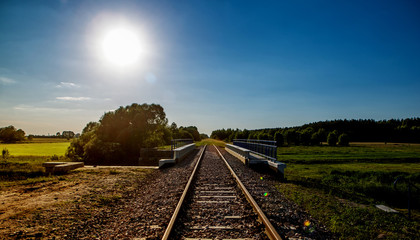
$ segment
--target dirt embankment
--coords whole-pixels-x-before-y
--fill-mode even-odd
[[[138,185],[146,178],[153,175],[156,170],[142,169],[134,167],[108,167],[106,168],[85,168],[76,170],[66,175],[54,177],[53,179],[37,183],[21,185],[16,185],[0,190],[0,239],[19,238],[59,238],[64,236],[69,227],[84,221],[97,211],[111,211],[112,206],[118,202],[129,192],[138,188]]]

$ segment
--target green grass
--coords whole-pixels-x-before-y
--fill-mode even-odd
[[[0,144],[0,150],[7,149],[10,155],[15,156],[53,156],[51,155],[63,156],[70,144],[70,142],[50,142],[48,143],[26,143],[4,144]]]
[[[122,197],[121,195],[117,194],[118,195],[104,196],[98,196],[98,200],[97,200],[99,205],[103,205],[104,206],[114,204],[119,202]]]
[[[419,173],[420,173],[420,163],[378,163],[355,162],[351,163],[331,164],[288,164],[285,172],[289,179],[298,179],[303,177],[307,178],[316,179],[320,179],[324,176],[330,174],[333,170],[342,171],[372,172],[384,172],[388,173],[392,172]]]
[[[379,238],[394,239],[420,239],[420,234],[419,230],[420,225],[418,220],[410,221],[407,218],[400,214],[387,213],[368,205],[359,205],[336,197],[330,194],[326,194],[314,188],[309,188],[289,183],[285,183],[277,186],[279,190],[288,198],[310,213],[310,215],[326,226],[341,239],[375,239]]]
[[[220,147],[225,147],[226,143],[222,141],[209,138],[208,139],[204,139],[199,142],[196,142],[196,146],[213,145],[213,144]]]
[[[381,162],[399,160],[411,161],[420,159],[420,144],[352,144],[348,147],[312,146],[300,146],[282,147],[278,148],[278,160],[287,163],[327,163],[353,161]]]
[[[418,239],[420,234],[417,230],[420,226],[420,191],[412,189],[412,213],[414,221],[407,221],[407,198],[408,188],[406,182],[401,181],[397,186],[398,190],[393,189],[393,183],[397,177],[402,177],[419,186],[420,182],[420,145],[416,144],[354,144],[349,147],[314,146],[310,147],[300,146],[278,148],[278,159],[288,164],[285,170],[286,183],[278,186],[279,190],[287,197],[299,205],[324,224],[342,239],[374,239],[380,237],[392,239]],[[374,204],[384,204],[400,211],[404,214],[389,214],[375,208]]]
[[[52,143],[69,142],[69,144],[72,140],[72,139],[60,138],[34,138],[31,140],[27,140],[23,143]]]
[[[279,148],[279,160],[288,164],[285,170],[285,177],[291,182],[300,185],[320,189],[327,193],[331,193],[337,196],[361,203],[377,203],[386,204],[397,207],[405,207],[407,200],[401,195],[406,195],[408,192],[407,184],[402,182],[398,185],[400,192],[396,191],[392,185],[397,177],[402,177],[416,184],[420,184],[420,145],[416,144],[359,144],[348,147],[313,146],[311,147],[299,146]],[[420,200],[418,199],[413,201],[413,207],[420,208]],[[413,191],[414,196],[419,196],[418,191]]]
[[[43,181],[46,180],[41,178],[45,176],[45,170],[43,166],[42,168],[42,163],[49,161],[68,161],[70,160],[62,156],[60,157],[36,156],[12,156],[5,159],[0,158],[0,187],[5,186],[13,185],[13,181],[18,181],[22,184],[31,183],[31,181]]]
[[[49,181],[56,182],[57,182],[64,179],[62,176],[55,176],[53,175],[49,176],[45,176],[41,175],[35,177],[17,180],[1,180],[0,183],[0,190],[4,189],[2,188],[7,188],[15,186],[28,185],[34,184],[36,183],[51,182]]]
[[[171,145],[165,145],[163,146],[159,146],[158,149],[161,150],[171,150]]]
[[[361,203],[368,204],[386,204],[391,206],[405,208],[407,200],[405,196],[408,192],[407,184],[403,182],[398,184],[398,192],[393,187],[393,183],[397,177],[403,177],[410,180],[414,183],[420,183],[420,163],[344,163],[340,164],[288,164],[285,170],[285,175],[289,182],[299,185],[323,190],[326,194],[330,194]],[[416,208],[420,208],[419,192],[413,190],[414,199],[416,196],[418,200],[412,200],[412,206]]]

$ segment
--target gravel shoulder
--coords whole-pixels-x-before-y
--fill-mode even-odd
[[[39,238],[51,239],[55,237],[59,239],[65,237],[66,231],[81,222],[85,221],[96,212],[111,211],[112,205],[121,201],[125,197],[127,193],[134,190],[140,182],[155,174],[152,170],[136,168],[137,167],[123,168],[118,168],[109,167],[105,168],[84,168],[73,171],[66,175],[53,177],[33,184],[15,185],[1,190],[0,201],[0,239]]]

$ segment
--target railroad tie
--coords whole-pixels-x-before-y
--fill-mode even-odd
[[[229,195],[228,196],[218,195],[208,195],[204,196],[201,195],[197,197],[204,198],[234,198],[238,197],[234,195],[233,196]]]

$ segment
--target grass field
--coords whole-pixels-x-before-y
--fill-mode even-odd
[[[277,186],[280,192],[289,199],[296,203],[313,217],[324,224],[331,231],[336,234],[339,239],[399,239],[420,239],[420,234],[419,230],[420,224],[419,220],[408,220],[404,211],[400,209],[397,210],[403,211],[402,214],[388,213],[380,210],[371,205],[361,205],[345,199],[339,198],[332,194],[327,194],[315,188],[306,187],[290,183],[284,183]]]
[[[397,191],[393,187],[393,183],[397,177],[401,177],[419,186],[420,182],[420,145],[416,144],[370,143],[357,143],[347,147],[312,146],[308,147],[303,146],[283,147],[278,149],[278,160],[288,164],[284,174],[288,182],[278,186],[279,190],[287,197],[305,209],[312,215],[323,222],[330,230],[336,233],[343,239],[372,239],[376,238],[409,239],[420,237],[418,229],[420,225],[420,191],[412,190],[413,195],[411,200],[413,221],[407,220],[407,196],[408,190],[406,182],[399,182]],[[396,209],[403,214],[389,214],[375,208],[374,204],[383,204]]]
[[[30,143],[53,143],[68,142],[68,143],[72,141],[70,138],[69,140],[65,138],[33,138],[32,140],[28,140],[25,142]]]
[[[45,181],[50,178],[44,176],[45,171],[41,164],[47,161],[70,161],[64,157],[65,152],[70,144],[70,141],[66,139],[56,138],[35,138],[29,142],[10,144],[0,144],[0,150],[7,149],[10,155],[6,159],[0,158],[0,188],[3,187],[13,185],[17,183],[22,184],[26,184],[41,181]]]
[[[5,144],[0,144],[0,150],[7,149],[10,155],[15,156],[53,156],[51,155],[63,156],[71,142],[51,142],[49,143],[27,143]]]
[[[213,144],[220,147],[225,147],[226,143],[222,141],[209,138],[205,139],[204,139],[199,142],[196,142],[196,145],[199,146],[209,145],[213,145]]]
[[[375,162],[394,161],[404,159],[404,160],[411,159],[420,159],[420,144],[403,144],[387,143],[389,144],[373,143],[368,144],[364,143],[354,143],[347,147],[313,146],[302,146],[282,147],[278,148],[278,160],[287,163],[306,163],[304,162],[312,163],[316,162],[325,163],[329,163],[362,161]]]
[[[292,183],[322,190],[327,193],[362,203],[376,203],[387,204],[397,207],[405,207],[407,200],[400,196],[408,193],[407,183],[402,182],[398,185],[401,192],[396,192],[392,185],[397,177],[401,177],[419,185],[420,181],[420,145],[416,144],[359,144],[348,147],[340,147],[318,146],[311,147],[299,146],[279,148],[278,152],[279,160],[288,164],[285,173],[286,178]],[[413,200],[413,207],[419,208],[420,200]]]

